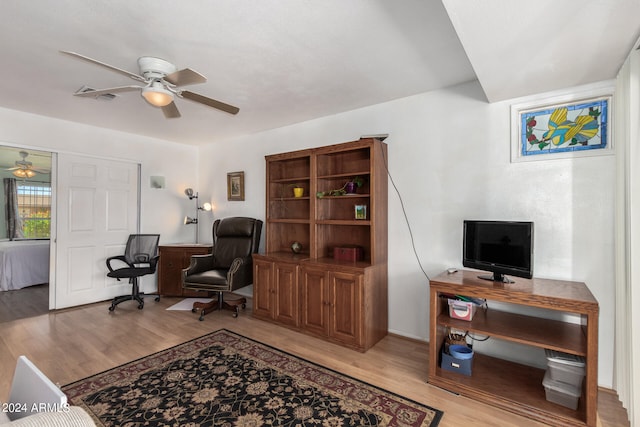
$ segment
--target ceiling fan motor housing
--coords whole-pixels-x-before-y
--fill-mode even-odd
[[[15,161],[16,166],[23,167],[28,167],[32,166],[32,162],[26,160],[26,159],[29,154],[28,152],[24,151],[20,151],[19,154],[22,159],[22,160]]]
[[[166,76],[177,71],[177,67],[169,62],[159,58],[146,56],[138,58],[138,63],[141,74],[148,80],[162,79]]]

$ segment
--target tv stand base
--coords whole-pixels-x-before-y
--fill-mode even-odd
[[[515,282],[504,275],[499,273],[495,273],[492,275],[478,275],[477,277],[484,280],[499,282],[504,283],[515,283]]]

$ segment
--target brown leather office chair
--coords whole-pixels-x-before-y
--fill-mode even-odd
[[[215,221],[212,228],[213,238],[212,254],[192,256],[190,266],[182,271],[182,286],[186,289],[204,291],[217,294],[217,298],[209,303],[194,303],[192,312],[200,312],[199,320],[203,320],[205,314],[215,310],[228,309],[234,311],[233,317],[238,317],[239,307],[246,308],[246,301],[245,297],[230,301],[224,301],[223,294],[252,284],[253,278],[252,254],[257,252],[260,240],[262,225],[262,221],[253,218],[239,217],[231,217]]]

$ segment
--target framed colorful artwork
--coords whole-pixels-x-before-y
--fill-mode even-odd
[[[614,89],[608,88],[597,92],[591,91],[587,94],[572,94],[535,102],[512,105],[511,110],[512,141],[511,158],[512,162],[612,154],[611,125],[612,95]]]
[[[244,201],[244,172],[233,172],[227,174],[227,179],[228,201]]]

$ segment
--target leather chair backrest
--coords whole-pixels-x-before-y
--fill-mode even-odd
[[[262,221],[253,218],[237,217],[233,217],[215,221],[213,227],[213,240],[214,242],[213,251],[216,267],[229,268],[236,257],[244,258],[249,257],[258,250]]]

